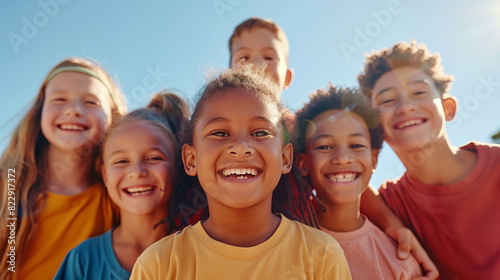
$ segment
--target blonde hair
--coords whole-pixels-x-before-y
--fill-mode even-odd
[[[8,257],[7,253],[11,245],[7,243],[8,231],[6,231],[8,222],[7,218],[9,213],[7,204],[8,178],[8,169],[15,169],[15,183],[16,215],[18,219],[16,225],[16,239],[15,243],[16,253],[16,265],[22,264],[23,252],[33,236],[36,228],[36,206],[39,199],[46,198],[43,185],[46,166],[44,159],[49,143],[41,133],[41,114],[45,96],[45,90],[52,74],[61,67],[73,66],[85,68],[96,73],[109,90],[111,105],[111,118],[112,122],[125,113],[126,109],[122,93],[105,70],[96,62],[81,58],[69,58],[58,63],[47,75],[43,82],[33,103],[14,131],[11,139],[0,159],[0,204],[0,217],[1,237],[0,251],[2,255],[0,267],[0,279],[15,278],[16,273],[9,273],[7,266]],[[98,170],[94,170],[92,176],[97,179],[101,178]]]

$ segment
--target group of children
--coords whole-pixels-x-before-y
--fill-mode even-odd
[[[55,66],[46,77],[32,106],[15,131],[0,161],[0,197],[7,198],[7,169],[16,169],[16,216],[15,245],[7,242],[7,230],[2,233],[0,275],[2,279],[351,279],[437,279],[489,279],[500,275],[500,213],[495,198],[500,196],[500,175],[496,170],[500,163],[500,146],[475,142],[459,148],[450,145],[444,123],[454,118],[458,102],[449,93],[452,77],[444,74],[438,54],[430,54],[424,45],[400,43],[368,57],[363,71],[358,77],[360,89],[330,85],[312,94],[308,103],[296,113],[290,113],[280,102],[281,91],[290,85],[294,75],[288,64],[288,43],[284,31],[271,20],[252,18],[237,26],[229,42],[231,68],[207,83],[202,89],[191,115],[185,101],[169,91],[157,93],[146,107],[126,114],[122,93],[98,63],[82,59],[67,59]],[[400,179],[383,183],[379,194],[368,186],[383,140],[394,150],[408,170]],[[1,226],[6,229],[8,205],[1,204]],[[11,246],[15,247],[15,269],[9,264]]]

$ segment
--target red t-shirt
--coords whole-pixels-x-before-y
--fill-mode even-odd
[[[460,148],[476,152],[478,156],[478,162],[471,172],[460,182],[449,185],[428,185],[415,181],[406,173],[398,180],[385,182],[379,190],[380,194],[385,201],[407,227],[413,231],[438,267],[441,279],[499,279],[500,275],[500,145],[473,142]],[[446,172],[445,166],[442,172]]]

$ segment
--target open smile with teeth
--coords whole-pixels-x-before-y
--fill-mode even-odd
[[[423,119],[412,119],[396,124],[395,127],[397,129],[402,129],[413,126],[419,125],[425,122],[427,120]]]
[[[141,186],[139,187],[131,187],[123,189],[124,192],[130,195],[134,196],[147,194],[153,191],[154,191],[155,187],[153,186]]]
[[[258,174],[259,174],[259,170],[254,168],[229,168],[227,169],[223,169],[221,172],[222,175],[229,178],[244,179],[252,178]]]
[[[75,124],[60,124],[62,125],[58,125],[58,129],[59,128],[63,130],[78,131],[82,131],[87,130],[87,127],[81,125]]]
[[[330,174],[326,175],[327,178],[332,181],[336,183],[341,183],[350,182],[356,179],[358,175],[358,173],[336,173],[334,174]]]

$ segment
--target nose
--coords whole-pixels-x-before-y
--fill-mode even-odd
[[[334,149],[334,154],[332,158],[332,163],[338,165],[347,165],[353,163],[354,159],[352,153],[349,149],[349,147],[338,147]]]
[[[229,145],[227,149],[227,153],[231,156],[242,157],[250,156],[254,154],[255,150],[253,146],[250,142],[251,140],[244,136],[235,136],[234,140],[233,141],[229,143]]]
[[[265,60],[262,56],[256,55],[254,56],[250,59],[251,64],[259,65],[267,62]]]
[[[76,100],[72,101],[73,102],[68,103],[65,109],[64,114],[67,116],[75,116],[79,117],[83,115],[82,113],[83,111],[83,107],[80,101]]]
[[[396,114],[406,114],[416,110],[416,105],[412,99],[408,96],[405,93],[399,100],[396,110]]]
[[[129,169],[128,172],[128,177],[132,179],[137,179],[146,177],[148,174],[147,167],[146,169],[144,163],[140,162],[136,162],[136,163],[131,164]]]

